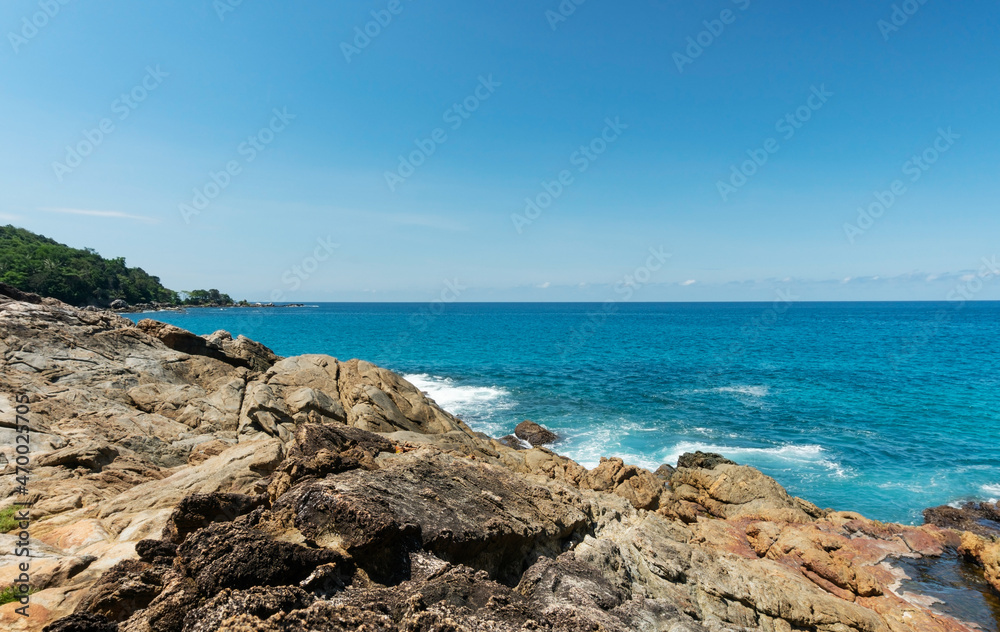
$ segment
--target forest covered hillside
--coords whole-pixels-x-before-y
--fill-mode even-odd
[[[164,287],[158,278],[137,267],[128,267],[123,257],[106,259],[91,248],[73,248],[27,230],[9,225],[0,227],[0,281],[24,291],[58,299],[74,306],[98,305],[107,306],[119,299],[133,305],[158,303],[170,305],[231,304],[233,299],[217,290],[198,290],[179,292]]]

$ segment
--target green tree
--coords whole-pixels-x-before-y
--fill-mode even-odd
[[[8,225],[0,227],[0,282],[8,284],[21,290],[55,298],[76,306],[92,305],[107,306],[118,298],[132,304],[145,303],[182,304],[178,293],[163,286],[158,277],[150,275],[141,268],[129,268],[124,258],[104,259],[92,248],[76,249],[23,229]],[[213,291],[218,298],[204,302],[231,303],[231,298],[215,290],[203,291],[207,298]]]

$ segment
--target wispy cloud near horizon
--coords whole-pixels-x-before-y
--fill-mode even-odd
[[[41,207],[37,209],[46,212],[76,215],[116,219],[125,219],[150,223],[157,223],[160,221],[154,218],[130,214],[118,211],[80,209],[60,207]]]

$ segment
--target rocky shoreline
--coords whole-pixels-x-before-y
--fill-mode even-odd
[[[184,311],[190,309],[215,308],[271,308],[304,307],[304,303],[284,303],[280,304],[255,302],[251,303],[244,302],[238,303],[213,303],[194,305],[144,304],[130,305],[126,303],[116,306],[117,301],[106,310],[115,313],[148,313],[162,311]],[[91,311],[104,311],[104,308],[92,306],[85,309]]]
[[[591,471],[543,446],[551,439],[538,424],[523,425],[505,443],[475,432],[396,374],[363,361],[312,355],[282,358],[257,342],[220,332],[204,337],[149,319],[136,324],[110,312],[79,310],[49,299],[0,293],[0,448],[3,452],[0,512],[19,499],[31,503],[26,531],[0,534],[0,588],[19,585],[20,572],[30,575],[27,615],[18,601],[0,606],[3,629],[62,632],[331,631],[702,631],[959,632],[978,629],[923,595],[907,591],[897,560],[973,560],[987,582],[1000,591],[1000,554],[995,505],[929,509],[925,526],[887,525],[848,511],[832,511],[792,496],[766,475],[713,454],[690,454],[653,472],[610,458]],[[18,482],[15,455],[19,434],[30,437],[29,477]],[[31,555],[27,572],[15,550],[23,539]]]

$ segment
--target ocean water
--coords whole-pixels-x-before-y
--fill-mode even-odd
[[[690,450],[713,451],[765,471],[793,493],[824,507],[855,510],[879,520],[919,524],[924,507],[1000,495],[1000,303],[618,304],[315,304],[300,308],[260,309],[199,309],[131,315],[135,320],[149,316],[205,335],[220,328],[261,341],[280,354],[325,353],[344,359],[361,357],[401,373],[444,407],[477,429],[497,437],[510,433],[519,421],[532,418],[562,435],[554,449],[592,468],[602,456],[615,456],[652,469]]]

